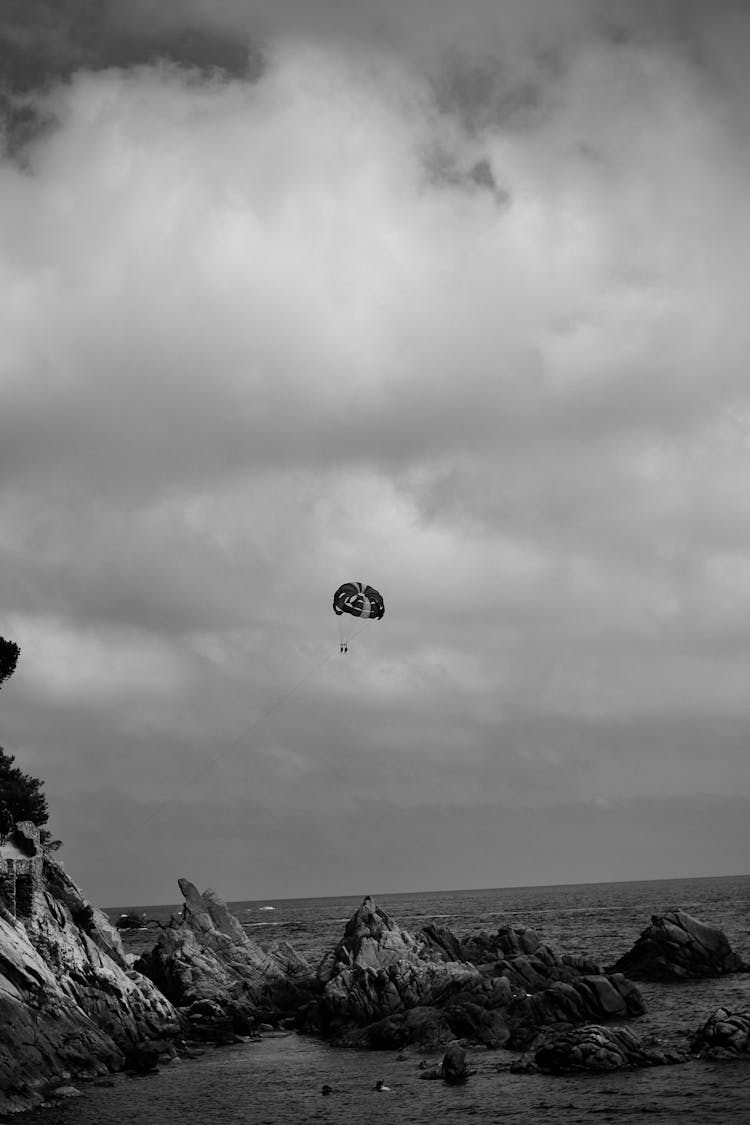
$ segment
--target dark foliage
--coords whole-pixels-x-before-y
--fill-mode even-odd
[[[15,642],[7,640],[0,636],[0,685],[14,673],[20,652],[19,646]]]
[[[49,817],[46,797],[42,791],[43,782],[22,772],[18,767],[14,766],[15,758],[11,755],[7,755],[0,747],[0,835],[7,834],[16,822],[27,820],[38,826],[45,825]]]
[[[62,847],[62,841],[59,839],[53,838],[51,833],[45,828],[41,828],[40,833],[40,843],[46,852],[54,852],[58,850]]]

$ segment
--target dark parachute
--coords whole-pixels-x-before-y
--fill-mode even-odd
[[[338,588],[333,597],[333,610],[339,616],[346,613],[356,617],[381,619],[385,611],[382,595],[372,587],[359,582],[349,582],[343,584]]]
[[[341,585],[336,591],[333,598],[333,609],[339,620],[340,652],[348,652],[348,640],[351,639],[354,622],[349,621],[349,617],[366,619],[366,621],[382,619],[385,611],[382,595],[372,587],[359,582],[349,582]]]

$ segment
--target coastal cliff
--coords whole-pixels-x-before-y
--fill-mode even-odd
[[[0,852],[0,1115],[32,1108],[47,1099],[57,1088],[76,1080],[91,1079],[123,1068],[131,1055],[145,1044],[163,1044],[181,1033],[182,1021],[174,1007],[149,979],[129,967],[118,934],[101,911],[89,904],[62,867],[40,847],[38,829],[28,822],[16,825]]]
[[[186,878],[178,881],[184,900],[182,911],[160,925],[156,943],[132,965],[118,933],[102,912],[89,903],[58,862],[40,847],[38,830],[24,822],[0,842],[0,1117],[50,1101],[72,1085],[124,1069],[145,1070],[180,1053],[191,1055],[196,1042],[223,1043],[293,1028],[340,1046],[427,1052],[458,1045],[461,1051],[502,1047],[524,1053],[513,1066],[517,1073],[594,1071],[648,1066],[686,1061],[686,1053],[639,1037],[627,1024],[645,1012],[639,989],[622,972],[603,970],[586,956],[558,954],[531,928],[501,925],[496,932],[460,936],[432,922],[412,935],[368,896],[347,922],[341,939],[326,952],[315,969],[285,941],[259,946],[213,891],[200,892]],[[748,1012],[718,1008],[693,1037],[690,1055],[721,1058],[747,1056]],[[724,972],[740,972],[747,967],[726,948],[723,936],[711,944],[722,952]],[[685,916],[684,928],[706,944],[708,927]]]

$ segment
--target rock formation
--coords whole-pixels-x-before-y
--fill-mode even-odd
[[[38,831],[31,823],[17,826],[12,840],[2,848],[2,897],[0,901],[0,1113],[29,1108],[40,1103],[55,1086],[121,1069],[128,1053],[140,1045],[156,1042],[162,1050],[168,1040],[180,1034],[181,1025],[175,1009],[150,981],[128,967],[118,935],[101,912],[89,904],[59,864],[40,849]]]
[[[687,1056],[682,1052],[667,1049],[656,1043],[643,1041],[628,1027],[609,1028],[595,1025],[585,1025],[580,1027],[556,1029],[542,1033],[527,1054],[510,1068],[517,1073],[529,1073],[540,1072],[556,1074],[579,1072],[596,1072],[654,1066],[687,1061]]]
[[[469,1069],[467,1063],[465,1049],[456,1041],[452,1041],[447,1047],[441,1065],[441,1076],[448,1085],[463,1085],[469,1077]]]
[[[691,1051],[698,1056],[719,1059],[750,1058],[750,1010],[731,1012],[724,1008],[718,1008],[698,1030],[692,1039]]]
[[[405,932],[368,897],[348,922],[341,942],[321,963],[317,976],[321,994],[300,1016],[303,1030],[322,1033],[337,1043],[370,1047],[400,1047],[410,1042],[433,1048],[457,1037],[487,1046],[525,1046],[543,1025],[634,1017],[645,1011],[638,989],[621,974],[603,976],[592,963],[560,958],[530,930],[501,930],[490,939],[487,935],[461,940],[443,928],[429,926],[418,938]]]
[[[179,880],[185,908],[161,930],[155,947],[131,968],[117,933],[103,913],[88,903],[61,866],[40,848],[38,830],[26,823],[0,842],[0,1114],[33,1107],[49,1097],[76,1093],[70,1084],[125,1067],[146,1074],[185,1037],[222,1042],[264,1027],[294,1026],[338,1044],[397,1049],[411,1043],[427,1050],[447,1049],[441,1069],[430,1075],[452,1083],[466,1079],[465,1045],[530,1049],[516,1069],[561,1072],[655,1065],[685,1058],[651,1041],[642,1042],[629,1028],[602,1028],[604,1021],[630,1019],[645,1011],[638,988],[624,975],[676,979],[721,974],[745,969],[721,933],[678,911],[655,917],[632,951],[606,973],[589,959],[560,956],[529,929],[508,927],[463,938],[432,924],[416,936],[406,932],[367,896],[347,924],[341,942],[322,959],[316,973],[288,943],[265,948],[254,942],[214,891],[199,892],[187,879]],[[693,1037],[693,1053],[718,1058],[747,1056],[750,1051],[750,1013],[718,1009]]]
[[[618,960],[608,972],[621,972],[636,980],[666,981],[719,976],[747,970],[741,959],[734,953],[724,933],[701,922],[680,910],[652,916],[651,923],[643,932],[630,951]]]
[[[211,889],[201,894],[189,880],[181,878],[179,884],[185,903],[182,914],[161,930],[156,946],[136,962],[136,967],[150,978],[187,1019],[194,1036],[215,1041],[253,1032],[261,1022],[275,1024],[308,999],[312,981],[312,972],[307,962],[287,944],[270,954],[249,938],[239,921],[231,914],[222,900]]]

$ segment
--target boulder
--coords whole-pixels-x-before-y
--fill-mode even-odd
[[[724,933],[699,921],[680,909],[652,916],[651,923],[643,932],[630,951],[620,958],[608,971],[624,973],[636,980],[666,981],[719,976],[748,970],[741,959],[734,953]]]
[[[589,1024],[581,1027],[558,1029],[542,1033],[535,1042],[530,1051],[510,1068],[517,1073],[540,1072],[554,1074],[565,1074],[577,1072],[602,1072],[667,1064],[687,1061],[687,1056],[682,1052],[667,1049],[657,1043],[642,1041],[629,1027],[610,1028]]]
[[[72,1085],[65,1084],[54,1088],[47,1093],[47,1098],[51,1100],[68,1100],[77,1098],[82,1096],[82,1092]]]
[[[140,1075],[157,1072],[160,1059],[160,1053],[157,1047],[153,1045],[145,1044],[134,1048],[125,1055],[125,1069]]]
[[[465,1083],[470,1075],[466,1059],[466,1052],[458,1042],[454,1041],[448,1045],[441,1064],[441,1076],[448,1085],[461,1085]]]
[[[691,1042],[691,1051],[700,1057],[719,1059],[729,1059],[746,1058],[750,1056],[750,1008],[737,1012],[731,1012],[721,1007],[716,1009],[694,1035]]]

